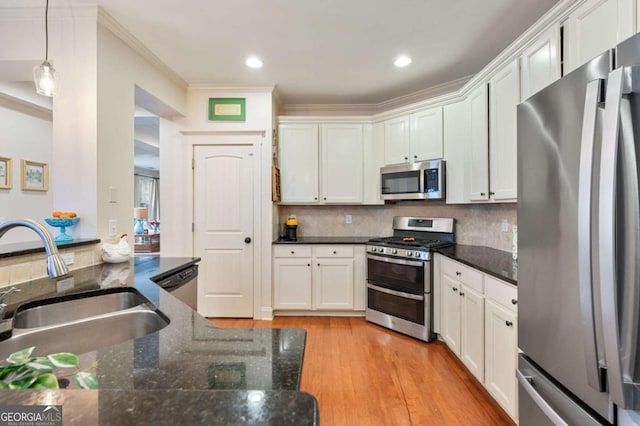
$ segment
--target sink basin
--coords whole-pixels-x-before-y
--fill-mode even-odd
[[[118,289],[102,290],[52,299],[30,302],[18,308],[14,317],[14,326],[11,337],[0,342],[0,359],[8,357],[12,353],[35,345],[33,355],[38,356],[59,352],[69,352],[80,354],[135,339],[160,330],[168,325],[170,320],[140,293],[136,289],[124,288]]]

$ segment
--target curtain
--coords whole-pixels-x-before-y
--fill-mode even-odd
[[[134,207],[146,207],[148,210],[148,216],[147,221],[160,221],[160,210],[159,187],[159,179],[140,175],[135,175],[134,178],[135,185],[134,192]]]

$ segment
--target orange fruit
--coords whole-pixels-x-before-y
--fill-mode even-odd
[[[58,211],[54,211],[52,214],[52,217],[57,218],[61,217],[62,213],[63,212]]]
[[[77,216],[78,215],[74,212],[67,212],[68,216],[68,217],[73,218]]]

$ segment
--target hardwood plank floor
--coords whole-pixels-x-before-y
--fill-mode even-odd
[[[308,330],[300,390],[315,395],[319,404],[321,425],[372,425],[514,425],[511,420],[485,390],[467,371],[454,355],[440,342],[425,343],[367,322],[364,318],[348,317],[277,317],[272,321],[256,321],[248,319],[210,319],[216,326],[232,328],[303,328]]]

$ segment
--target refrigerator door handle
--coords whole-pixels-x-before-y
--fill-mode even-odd
[[[624,373],[621,351],[625,351],[624,357],[626,365],[633,365],[635,361],[635,348],[628,347],[635,342],[637,330],[628,320],[637,322],[637,315],[619,304],[620,290],[625,298],[633,297],[637,272],[635,268],[638,245],[637,229],[629,229],[630,237],[625,235],[622,247],[616,240],[616,219],[620,230],[629,225],[627,220],[637,220],[638,206],[637,167],[635,158],[628,158],[635,142],[627,140],[632,135],[629,99],[623,100],[623,96],[632,92],[640,82],[640,68],[632,67],[621,67],[611,72],[608,79],[604,117],[601,156],[599,196],[599,255],[601,306],[608,385],[611,400],[621,408],[633,408],[632,397],[625,386]],[[625,204],[623,213],[616,210],[617,196],[624,196]],[[621,122],[623,138],[621,156],[619,149]],[[625,174],[623,182],[616,182],[620,170]],[[626,192],[617,194],[621,185]],[[621,335],[621,325],[623,325],[625,335]],[[622,168],[617,162],[622,157]]]
[[[538,393],[532,385],[533,380],[531,376],[525,376],[520,370],[516,370],[516,374],[518,381],[529,396],[551,421],[555,426],[569,426],[562,418]]]
[[[592,256],[596,252],[595,241],[592,237],[592,204],[593,184],[592,180],[598,106],[602,96],[603,80],[598,79],[589,82],[586,88],[580,151],[579,182],[578,191],[578,264],[580,300],[587,381],[591,387],[601,392],[606,390],[603,374],[598,361],[596,328],[594,315],[593,288],[593,282],[597,277],[592,276]]]

